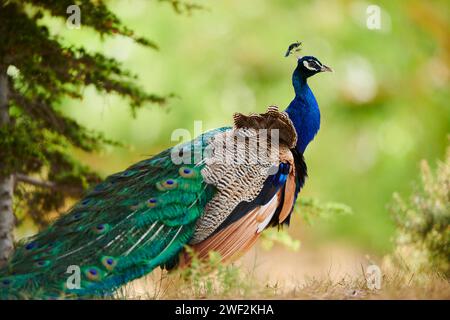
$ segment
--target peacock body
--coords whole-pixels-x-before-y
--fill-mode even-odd
[[[111,175],[85,195],[69,212],[58,219],[47,229],[18,245],[7,266],[0,271],[0,299],[41,298],[84,298],[110,296],[119,287],[150,272],[158,267],[169,269],[190,263],[184,247],[189,246],[203,259],[213,250],[219,252],[224,262],[234,259],[252,246],[266,227],[288,224],[296,198],[306,178],[306,165],[303,158],[304,151],[319,129],[320,115],[317,103],[306,81],[311,75],[329,69],[313,57],[299,58],[293,77],[296,96],[284,113],[271,106],[266,113],[249,115],[235,114],[233,127],[224,127],[206,132],[192,141],[168,149],[149,159],[136,163],[124,171]],[[79,268],[81,277],[79,286],[72,287],[68,279],[71,268]]]

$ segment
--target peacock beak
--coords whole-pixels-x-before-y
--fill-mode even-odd
[[[320,68],[320,72],[333,72],[335,71],[331,68],[325,65],[322,65],[321,70]]]

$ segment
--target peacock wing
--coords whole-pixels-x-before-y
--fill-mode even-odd
[[[266,113],[247,116],[240,114],[234,115],[235,123],[233,130],[216,135],[210,146],[212,150],[202,171],[205,181],[215,186],[218,190],[206,206],[204,214],[197,221],[194,236],[190,243],[200,258],[206,257],[210,251],[218,251],[224,260],[231,260],[237,257],[251,247],[264,229],[269,226],[288,222],[296,197],[306,177],[306,166],[302,157],[293,149],[297,138],[295,129],[287,114],[279,111],[276,107],[270,107]],[[182,254],[182,265],[190,262],[189,256]],[[276,131],[276,145],[272,133]]]

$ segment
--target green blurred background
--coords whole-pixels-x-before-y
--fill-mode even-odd
[[[127,147],[109,147],[100,154],[90,155],[78,153],[81,160],[105,176],[177,143],[171,140],[171,132],[177,128],[185,128],[194,134],[194,120],[203,120],[203,130],[231,124],[233,112],[262,112],[271,104],[284,109],[294,96],[290,78],[296,62],[295,57],[283,58],[287,46],[294,41],[303,41],[302,55],[314,55],[336,71],[332,74],[321,74],[311,79],[309,83],[318,100],[322,114],[322,126],[318,135],[308,148],[305,156],[309,169],[309,179],[301,195],[325,202],[341,202],[353,208],[353,214],[314,224],[312,232],[316,241],[344,241],[362,249],[382,254],[389,251],[394,229],[387,207],[394,191],[407,194],[414,188],[414,180],[418,178],[418,166],[421,158],[433,162],[444,155],[450,129],[449,85],[449,1],[379,1],[372,3],[362,1],[303,1],[293,0],[273,1],[255,0],[201,1],[205,8],[190,15],[176,15],[167,4],[143,0],[115,0],[107,2],[116,14],[137,33],[157,42],[161,49],[157,51],[143,48],[124,38],[101,39],[88,29],[68,30],[61,21],[47,20],[52,31],[63,36],[67,42],[85,46],[89,50],[98,51],[122,61],[124,66],[139,76],[139,83],[151,92],[177,94],[166,107],[149,106],[132,115],[126,101],[112,95],[100,95],[92,88],[86,88],[84,101],[63,100],[61,110],[89,128],[101,131],[108,137],[124,143]],[[367,8],[371,3],[381,7],[381,30],[371,30],[366,27]]]

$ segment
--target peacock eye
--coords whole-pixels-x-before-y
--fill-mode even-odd
[[[156,206],[158,201],[157,200],[156,198],[151,198],[147,200],[147,206],[151,208],[155,207]]]
[[[119,261],[115,258],[110,256],[103,256],[101,260],[102,265],[109,271],[113,271],[116,266],[118,262]]]
[[[177,188],[178,184],[178,183],[176,180],[172,179],[166,179],[168,180],[158,182],[156,185],[156,186],[159,191],[164,191],[171,190]]]
[[[195,176],[195,172],[192,168],[186,167],[181,167],[179,170],[179,175],[185,178],[191,178]]]
[[[50,261],[48,260],[39,260],[35,262],[35,266],[38,267],[46,267],[50,265]]]
[[[317,62],[313,60],[305,60],[307,61],[303,61],[303,65],[309,70],[314,71],[320,71],[320,67],[321,68]]]
[[[100,281],[104,275],[104,272],[103,272],[98,268],[94,266],[90,267],[88,267],[84,269],[84,274],[88,280],[93,281]]]
[[[37,247],[37,243],[35,242],[32,242],[28,243],[25,247],[26,250],[31,250]]]
[[[13,282],[9,279],[5,279],[1,281],[1,284],[4,286],[8,286]]]
[[[110,228],[109,224],[106,223],[102,223],[92,227],[91,231],[92,230],[95,234],[103,234],[108,232]]]

